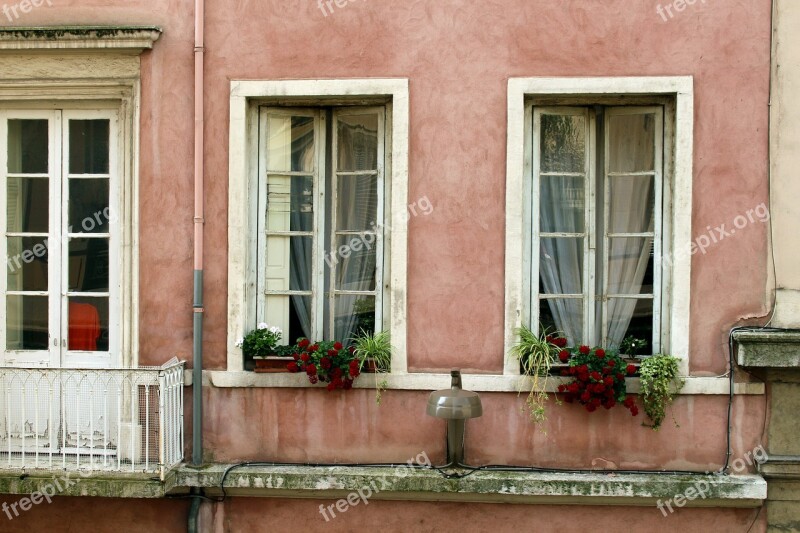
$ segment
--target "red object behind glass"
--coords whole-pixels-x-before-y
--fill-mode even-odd
[[[97,351],[97,341],[100,335],[100,328],[99,313],[94,305],[83,303],[69,302],[69,326],[68,349],[76,351]]]

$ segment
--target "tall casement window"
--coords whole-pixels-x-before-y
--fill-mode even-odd
[[[384,264],[385,130],[385,107],[340,107],[298,108],[263,106],[259,108],[259,173],[257,187],[257,320],[281,327],[284,332],[283,342],[293,342],[299,337],[329,340],[347,340],[362,330],[370,332],[381,328],[383,309]]]
[[[563,332],[571,343],[617,347],[626,339],[644,341],[639,353],[657,353],[662,345],[663,294],[668,284],[662,270],[664,215],[664,112],[662,106],[629,106],[541,107],[534,105],[528,109],[532,131],[530,147],[531,189],[531,292],[530,318],[532,327],[543,326]]]
[[[119,195],[118,119],[115,111],[63,110],[51,111],[0,111],[0,204],[6,210],[0,224],[0,253],[5,259],[6,268],[0,279],[2,364],[16,365],[113,367],[120,365],[120,310],[121,242],[117,220]]]

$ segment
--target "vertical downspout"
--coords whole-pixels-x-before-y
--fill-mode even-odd
[[[199,465],[203,463],[202,422],[203,315],[203,254],[204,232],[204,13],[204,0],[195,0],[195,32],[194,59],[195,63],[194,96],[194,213],[193,221],[194,229],[193,311],[193,327],[192,420],[192,465]],[[196,533],[198,529],[198,519],[202,497],[197,490],[190,505],[187,527],[190,533]]]
[[[194,146],[194,263],[193,290],[193,418],[192,463],[199,466],[202,462],[202,403],[203,331],[203,256],[204,222],[204,90],[204,0],[195,0],[195,41],[194,52],[195,66],[194,99],[195,103]]]

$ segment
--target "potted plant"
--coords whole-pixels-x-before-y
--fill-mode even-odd
[[[657,354],[642,360],[640,367],[640,393],[645,413],[652,422],[651,426],[654,431],[659,429],[665,417],[666,408],[671,404],[674,398],[685,384],[685,380],[678,378],[679,370],[678,363],[680,359],[666,354]],[[678,428],[678,424],[673,415],[673,421]]]
[[[523,375],[528,376],[532,381],[530,391],[526,400],[527,410],[532,421],[536,424],[546,421],[545,403],[548,399],[546,387],[550,374],[551,365],[554,361],[560,345],[566,345],[566,339],[555,335],[548,335],[546,328],[542,328],[542,333],[538,335],[525,325],[515,330],[519,340],[510,350],[510,355],[519,361]]]
[[[271,326],[266,323],[259,323],[256,328],[240,339],[234,344],[242,349],[245,359],[245,364],[255,362],[256,371],[261,370],[266,370],[267,357],[278,355],[279,348],[277,344],[280,340],[282,336],[282,332],[280,328],[276,326]]]
[[[303,372],[307,374],[310,384],[327,383],[328,392],[337,389],[350,390],[354,381],[360,374],[360,365],[358,357],[354,355],[355,348],[351,347],[345,347],[340,341],[325,341],[313,343],[308,339],[300,338],[294,349],[292,360],[287,366],[289,372],[298,373]]]
[[[382,397],[382,392],[386,389],[388,382],[386,376],[391,370],[391,356],[392,348],[390,340],[390,333],[387,331],[369,333],[362,329],[358,335],[353,340],[354,353],[359,360],[359,369],[368,371],[375,372],[376,394],[376,402],[380,404]]]
[[[627,396],[625,377],[636,373],[636,366],[627,364],[615,350],[606,350],[600,347],[591,348],[582,344],[581,346],[561,349],[558,354],[560,361],[569,363],[569,368],[561,371],[561,376],[573,376],[573,381],[559,385],[558,391],[564,394],[564,401],[568,403],[578,402],[584,406],[588,412],[594,412],[600,407],[610,409],[619,404],[628,408],[633,416],[638,415],[638,409],[632,396]]]

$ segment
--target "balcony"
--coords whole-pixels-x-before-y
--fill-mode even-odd
[[[105,476],[109,473],[127,474],[159,478],[163,483],[168,472],[181,462],[183,457],[183,387],[184,363],[173,359],[161,367],[144,367],[128,369],[4,368],[0,368],[0,470],[25,473],[31,475],[59,472],[76,472],[84,476]]]

